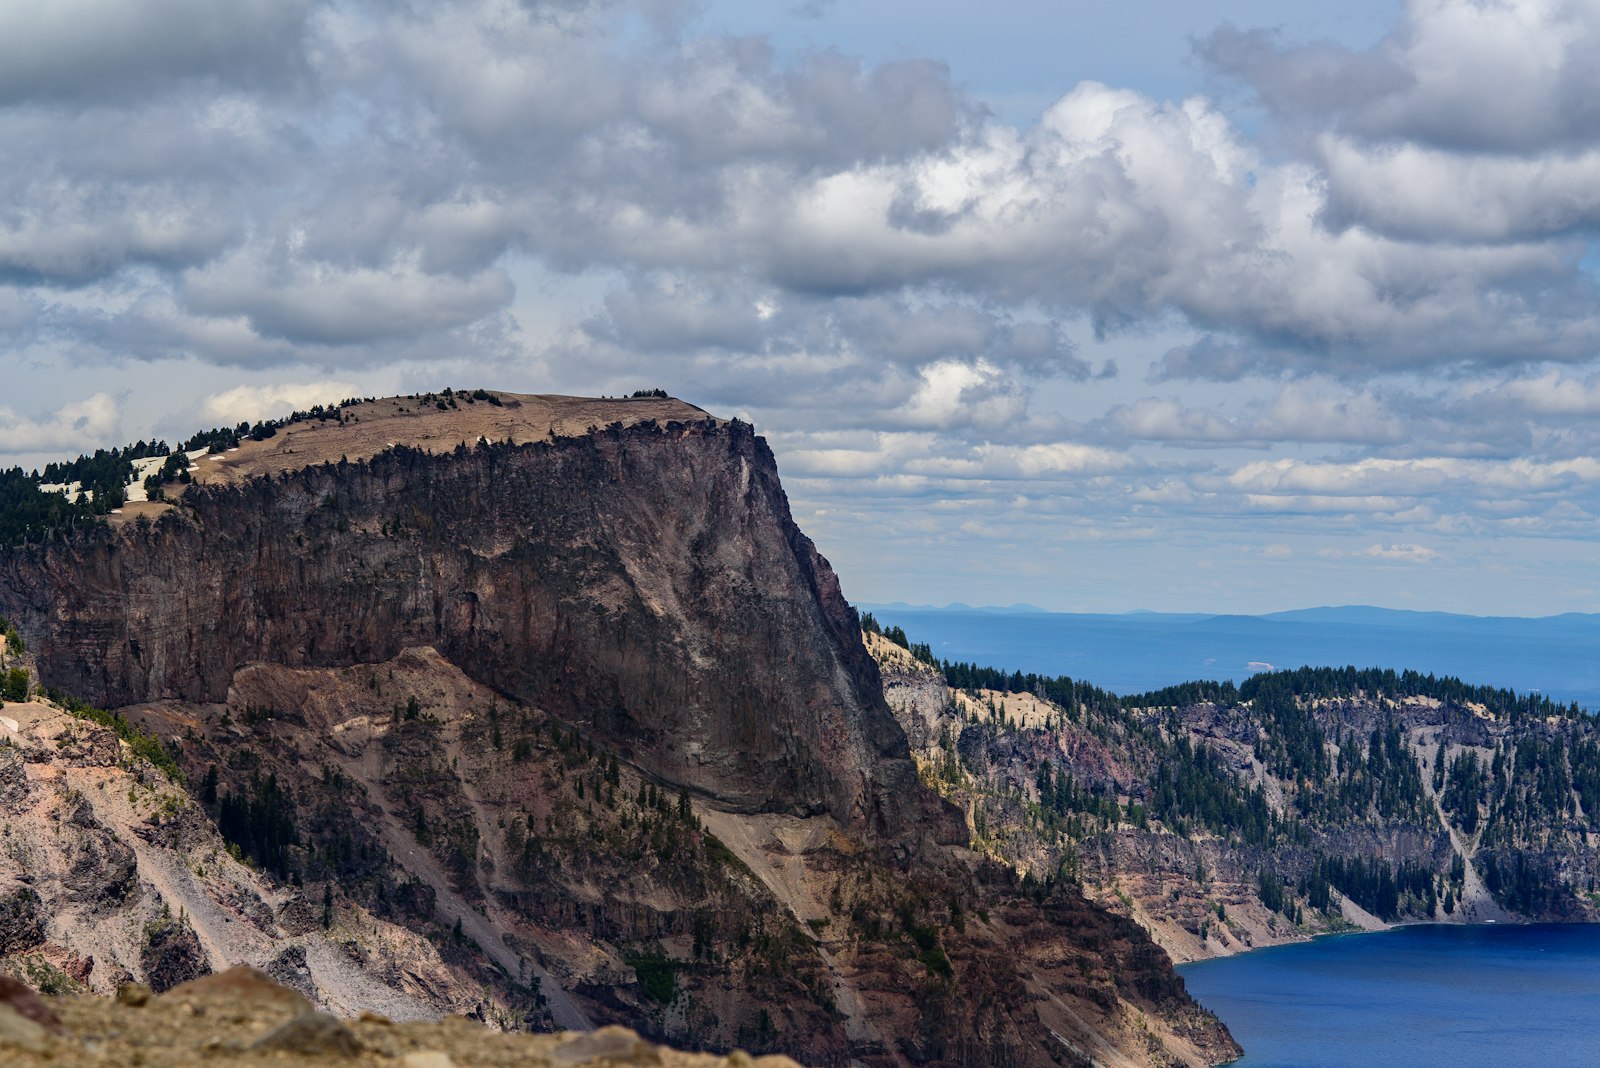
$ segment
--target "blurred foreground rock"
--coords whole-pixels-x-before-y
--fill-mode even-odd
[[[727,1057],[682,1052],[651,1044],[626,1028],[608,1027],[592,1033],[514,1034],[496,1032],[458,1016],[435,1023],[393,1023],[373,1012],[349,1022],[316,1012],[300,994],[254,969],[241,967],[184,984],[149,1000],[84,996],[41,999],[18,983],[0,999],[0,1063],[12,1068],[71,1065],[162,1066],[297,1065],[382,1066],[389,1068],[572,1068],[613,1065],[705,1068],[720,1066],[798,1068],[794,1061],[780,1056],[752,1058],[738,1051]]]

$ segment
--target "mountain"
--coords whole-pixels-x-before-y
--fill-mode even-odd
[[[1066,882],[1037,885],[971,850],[964,815],[925,785],[834,572],[792,521],[770,449],[750,428],[670,399],[593,400],[474,391],[353,402],[212,438],[211,451],[102,521],[24,533],[0,558],[0,610],[23,643],[19,666],[56,696],[7,706],[12,811],[32,813],[28,842],[71,816],[46,865],[14,849],[0,861],[0,899],[21,904],[7,959],[48,963],[52,981],[107,992],[127,976],[150,980],[149,947],[180,940],[184,975],[234,964],[274,965],[317,1004],[348,1011],[362,999],[349,970],[414,997],[416,1011],[468,1011],[499,1027],[573,1027],[613,1021],[682,1045],[786,1052],[809,1064],[1215,1063],[1238,1053],[1224,1027],[1190,1000],[1167,958],[1137,924],[1099,908]],[[75,875],[87,854],[113,858],[126,892],[82,904]],[[88,739],[132,783],[77,773],[65,735]]]
[[[1256,675],[1241,686],[1204,681],[1122,698],[1078,680],[930,661],[925,646],[896,644],[888,631],[866,635],[882,669],[886,695],[907,733],[923,779],[967,813],[974,848],[1041,880],[1064,879],[1112,910],[1139,921],[1174,958],[1190,960],[1338,931],[1407,922],[1592,921],[1600,917],[1600,720],[1547,698],[1412,672],[1346,668],[1301,669]]]

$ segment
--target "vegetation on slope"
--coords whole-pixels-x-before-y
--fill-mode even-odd
[[[1239,684],[1199,681],[1121,698],[1080,681],[947,661],[934,665],[951,698],[921,756],[925,779],[968,809],[980,847],[1033,873],[1114,883],[1124,873],[1129,850],[1150,851],[1163,836],[1193,846],[1183,856],[1221,856],[1268,910],[1297,925],[1336,925],[1340,898],[1383,920],[1449,917],[1468,891],[1468,865],[1500,906],[1517,914],[1545,917],[1586,916],[1600,863],[1587,837],[1600,832],[1600,722],[1575,706],[1448,677],[1380,669],[1308,668],[1259,674]],[[915,653],[925,647],[871,620],[863,627]],[[1033,709],[1025,718],[1008,714],[1014,702]],[[1195,884],[1213,874],[1195,860]]]

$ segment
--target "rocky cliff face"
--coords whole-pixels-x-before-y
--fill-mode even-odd
[[[123,516],[118,524],[0,558],[0,610],[25,634],[42,682],[110,707],[163,738],[188,777],[187,813],[221,832],[263,890],[305,903],[330,937],[353,938],[353,959],[385,961],[361,932],[391,926],[427,937],[445,973],[421,1000],[443,1012],[459,977],[478,977],[493,995],[474,1011],[500,1025],[581,1027],[616,1021],[687,1046],[785,1051],[815,1065],[1207,1064],[1238,1053],[1225,1029],[1189,999],[1166,958],[1132,922],[1105,914],[1067,884],[1029,885],[968,851],[960,814],[923,786],[833,572],[792,522],[770,452],[749,427],[667,409],[650,418],[593,420],[571,399],[507,398],[491,412],[495,442],[434,401],[418,435],[416,401],[358,405],[225,458],[177,501]],[[204,966],[277,963],[311,992],[333,989],[317,940],[227,950],[228,913],[204,906],[188,921]],[[17,937],[71,942],[79,956],[95,952],[92,932],[48,922]],[[157,946],[163,960],[186,961],[182,939]]]
[[[1021,680],[1000,672],[968,674],[993,686],[951,687],[944,673],[877,634],[868,634],[891,706],[905,726],[924,780],[966,811],[975,848],[1040,879],[1066,878],[1106,908],[1138,921],[1178,961],[1222,955],[1325,933],[1406,922],[1592,921],[1600,907],[1594,888],[1600,875],[1600,721],[1532,698],[1456,682],[1373,671],[1306,669],[1259,677],[1240,690],[1197,683],[1125,700],[1067,680]]]
[[[9,556],[0,563],[0,608],[32,635],[42,674],[55,685],[107,708],[159,700],[222,702],[237,668],[252,661],[316,668],[385,661],[409,646],[434,646],[472,677],[554,714],[654,773],[740,809],[830,814],[850,826],[886,831],[913,776],[905,742],[886,707],[833,572],[792,522],[769,449],[746,424],[705,422],[621,427],[544,443],[484,445],[439,456],[406,448],[363,462],[320,465],[237,486],[195,486],[161,519]]]
[[[135,757],[114,730],[67,714],[45,702],[6,703],[0,713],[0,965],[46,992],[111,994],[124,982],[139,981],[159,992],[241,961],[266,969],[327,1009],[351,1016],[367,1008],[400,1019],[429,1019],[448,1012],[548,1019],[528,998],[517,1004],[495,995],[486,1000],[484,974],[445,959],[423,936],[363,908],[346,894],[330,900],[251,868],[218,832],[204,807],[150,764]]]

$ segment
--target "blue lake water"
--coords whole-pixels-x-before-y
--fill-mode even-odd
[[[1236,1068],[1338,1068],[1397,1065],[1412,1068],[1553,1068],[1600,1064],[1600,925],[1500,925],[1492,926],[1416,926],[1370,935],[1339,936],[1180,967],[1191,994],[1225,1021],[1247,1052]]]
[[[1309,666],[1381,667],[1455,676],[1468,682],[1541,692],[1562,703],[1573,701],[1590,710],[1600,710],[1600,614],[1535,618],[1475,617],[1354,607],[1306,610],[1256,617],[1139,613],[1112,615],[912,608],[869,605],[881,623],[902,625],[913,640],[929,643],[938,658],[1051,675],[1068,675],[1124,695],[1198,679],[1241,681],[1260,670]]]

